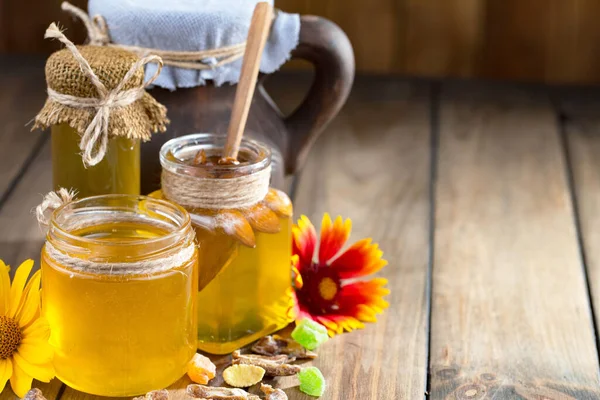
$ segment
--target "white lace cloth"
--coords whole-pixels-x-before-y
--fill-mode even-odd
[[[90,16],[101,15],[106,19],[112,43],[125,45],[176,51],[196,51],[219,48],[243,43],[246,39],[252,13],[255,5],[259,0],[89,0],[88,8]],[[271,73],[277,70],[290,56],[291,52],[298,44],[300,25],[299,14],[290,14],[278,11],[276,15],[261,61],[260,72]],[[242,60],[238,60],[212,69],[194,70],[165,66],[154,85],[173,90],[177,88],[192,87],[205,84],[208,79],[218,85],[225,83],[238,83]],[[155,72],[156,66],[149,63],[146,67],[146,76],[152,76]],[[209,64],[215,60],[208,59],[203,62]]]

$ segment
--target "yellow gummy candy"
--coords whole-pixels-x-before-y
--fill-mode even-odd
[[[242,388],[251,386],[259,382],[263,379],[265,372],[263,368],[254,365],[238,364],[237,365],[233,365],[227,368],[223,372],[223,378],[230,386]]]

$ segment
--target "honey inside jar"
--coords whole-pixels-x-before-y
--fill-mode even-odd
[[[197,257],[195,247],[189,258],[168,268],[118,271],[123,265],[154,261],[174,256],[188,246],[194,247],[193,234],[185,211],[167,203],[137,196],[101,196],[84,200],[85,207],[75,202],[70,211],[59,209],[55,215],[69,214],[51,225],[46,246],[42,252],[43,310],[51,328],[50,344],[55,348],[54,364],[58,378],[75,389],[89,393],[106,396],[132,396],[167,387],[184,375],[187,363],[196,351],[196,328]],[[113,270],[90,270],[63,264],[47,252],[49,245],[74,259],[115,266]]]
[[[270,187],[265,195],[256,203],[242,207],[206,208],[180,204],[190,212],[199,247],[198,349],[215,354],[226,354],[286,326],[290,321],[290,310],[292,306],[291,271],[290,267],[291,245],[292,205],[286,194]],[[220,164],[224,140],[221,136],[206,134],[183,136],[166,143],[161,151],[161,163],[174,174],[201,179],[229,179],[245,177],[262,170],[270,164],[270,153],[264,146],[252,141],[242,141],[237,164]],[[177,202],[177,198],[165,194],[163,173],[163,190],[155,192],[149,196]]]
[[[52,126],[51,130],[52,140],[52,153],[53,185],[56,191],[61,187],[75,189],[80,198],[96,195],[109,194],[140,194],[140,145],[139,140],[120,136],[109,138],[107,151],[103,160],[96,165],[85,168],[83,164],[79,143],[81,138],[77,131],[65,123]]]

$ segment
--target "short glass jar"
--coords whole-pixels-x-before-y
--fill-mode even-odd
[[[285,326],[291,321],[293,301],[291,282],[291,245],[292,203],[285,193],[269,187],[271,167],[271,153],[267,145],[246,139],[241,142],[237,165],[222,165],[218,163],[225,144],[225,136],[210,134],[195,134],[175,138],[164,144],[160,153],[162,168],[162,189],[150,195],[172,201],[186,208],[191,215],[199,247],[198,340],[198,349],[215,354],[226,354]]]
[[[58,378],[77,390],[103,396],[132,396],[167,387],[185,374],[187,364],[196,351],[197,326],[195,294],[197,290],[197,249],[189,215],[183,208],[171,203],[141,196],[121,195],[107,195],[81,199],[65,204],[53,213],[42,253],[42,310],[51,328],[50,344],[55,348],[54,364]]]
[[[108,148],[105,156],[98,164],[91,166],[84,166],[79,145],[81,137],[77,131],[66,123],[62,123],[51,127],[53,181],[54,191],[62,187],[76,190],[80,198],[96,195],[111,194],[140,194],[140,146],[139,139],[132,139],[121,136],[115,136],[108,139]]]

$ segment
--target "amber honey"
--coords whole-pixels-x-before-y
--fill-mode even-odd
[[[197,329],[195,295],[197,291],[197,256],[194,249],[191,258],[170,268],[138,273],[134,271],[88,271],[62,264],[48,254],[47,244],[42,253],[43,311],[51,327],[50,343],[55,349],[54,363],[58,378],[75,389],[89,393],[106,396],[132,396],[167,387],[184,375],[186,365],[196,351]],[[51,226],[47,242],[64,253],[78,259],[104,262],[118,266],[128,262],[155,260],[180,251],[193,240],[193,232],[185,221],[184,210],[174,211],[180,214],[182,227],[169,226],[173,221],[163,219],[158,226],[147,222],[173,211],[163,202],[130,196],[111,198],[101,196],[105,199],[88,206],[97,213],[103,210],[107,213],[106,221],[82,228],[70,230],[61,227],[77,216],[75,211],[71,211],[72,216]],[[128,209],[144,217],[112,222],[122,211],[113,212],[111,219],[106,209]]]
[[[107,152],[103,160],[96,165],[87,167],[83,165],[79,143],[81,138],[77,131],[65,123],[52,126],[52,154],[53,184],[55,191],[61,187],[76,189],[80,198],[96,195],[109,194],[140,194],[140,145],[139,140],[122,137],[113,137],[109,139]]]
[[[292,306],[290,261],[291,251],[292,205],[285,193],[270,188],[267,195],[257,203],[239,208],[203,208],[184,206],[190,213],[199,246],[198,339],[198,349],[215,354],[226,354],[286,326],[290,321],[290,311]],[[269,152],[256,142],[243,140],[238,165],[221,166],[211,160],[210,152],[219,152],[220,138],[214,135],[190,135],[168,141],[161,151],[162,167],[211,179],[225,179],[253,173],[269,161]],[[202,165],[192,165],[200,147],[208,153],[208,161]],[[175,201],[158,190],[150,196]],[[177,168],[173,164],[182,166]]]

